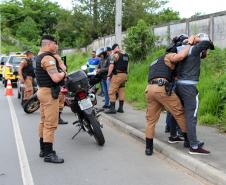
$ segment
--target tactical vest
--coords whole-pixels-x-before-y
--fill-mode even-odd
[[[44,53],[43,53],[37,56],[36,61],[36,66],[35,73],[38,85],[38,86],[43,87],[48,87],[59,86],[60,83],[55,83],[51,78],[46,70],[45,70],[41,67],[41,63],[42,59],[46,56],[50,56],[54,58],[56,62],[56,66],[58,71],[60,70],[60,68],[57,60],[51,52],[46,52]]]
[[[119,53],[119,59],[118,61],[114,63],[114,66],[113,73],[115,72],[116,74],[121,72],[123,73],[127,73],[128,71],[127,72],[128,68],[128,62],[129,58],[127,54],[125,54]]]
[[[25,59],[27,63],[27,66],[22,69],[22,74],[24,79],[26,79],[27,76],[35,77],[34,69],[32,63],[31,59],[26,59],[28,58]]]
[[[172,81],[173,73],[174,70],[171,69],[165,64],[164,59],[165,55],[159,58],[150,65],[148,77],[148,81],[149,83],[152,79],[159,78],[165,78],[170,82]]]

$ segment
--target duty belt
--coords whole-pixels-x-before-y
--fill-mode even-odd
[[[117,73],[127,73],[127,71],[116,70]]]
[[[169,82],[167,80],[163,79],[152,79],[154,80],[150,80],[149,83],[150,84],[158,84],[158,86],[164,86],[169,84]]]

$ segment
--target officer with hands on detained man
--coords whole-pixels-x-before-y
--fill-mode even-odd
[[[24,105],[29,98],[29,97],[33,95],[33,80],[35,76],[33,67],[32,62],[33,53],[31,51],[27,51],[26,53],[25,51],[26,58],[24,59],[20,62],[18,71],[19,75],[19,79],[22,84],[24,84],[24,95],[22,101],[22,105]]]
[[[57,43],[54,37],[50,35],[44,35],[41,40],[41,46],[40,50],[36,59],[36,72],[35,70],[38,85],[39,87],[37,94],[38,98],[40,102],[40,112],[41,118],[39,126],[40,148],[40,152],[39,156],[44,158],[44,162],[57,163],[63,163],[65,160],[57,156],[55,151],[53,150],[53,146],[55,131],[57,129],[59,114],[59,100],[58,95],[59,97],[60,87],[61,83],[67,75],[65,71],[60,68],[59,62],[54,55],[56,51],[57,47]]]
[[[211,152],[202,148],[205,143],[197,141],[196,130],[197,123],[198,101],[198,94],[197,85],[199,80],[200,72],[201,59],[207,57],[207,50],[209,49],[213,50],[214,46],[208,35],[203,33],[199,33],[194,37],[194,41],[195,45],[190,48],[189,55],[182,61],[184,62],[179,63],[176,69],[177,76],[176,87],[176,92],[180,99],[184,107],[185,115],[186,122],[188,131],[187,130],[188,138],[189,142],[188,142],[186,147],[190,147],[189,152],[191,154],[207,155]],[[180,48],[176,48],[179,50],[187,46],[181,46]]]
[[[125,96],[125,84],[127,80],[128,68],[128,64],[129,58],[127,54],[124,51],[120,50],[119,46],[118,44],[114,44],[112,47],[113,53],[113,60],[111,60],[108,71],[107,80],[111,79],[110,80],[109,94],[110,102],[110,107],[108,111],[106,111],[106,113],[111,114],[115,114],[116,112],[115,105],[116,99],[116,95],[118,92],[119,103],[119,107],[117,111],[117,112],[122,113],[124,112],[123,107]]]
[[[170,88],[171,83],[173,80],[173,75],[176,63],[181,61],[187,57],[190,48],[192,44],[194,44],[194,38],[193,34],[188,40],[189,46],[184,49],[178,53],[175,45],[172,47],[168,48],[166,53],[151,64],[148,76],[148,84],[145,93],[147,101],[147,111],[146,113],[147,125],[145,133],[146,135],[146,144],[145,155],[153,155],[153,140],[155,132],[155,126],[160,116],[161,111],[163,107],[167,110],[174,116],[178,123],[180,127],[184,137],[185,141],[187,141],[187,131],[184,114],[184,110],[179,98]]]

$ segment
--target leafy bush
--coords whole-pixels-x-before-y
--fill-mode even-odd
[[[158,49],[160,50],[153,51],[152,55],[149,55],[146,60],[142,61],[142,63],[134,63],[129,66],[129,72],[128,79],[128,83],[126,83],[126,89],[125,87],[126,93],[126,100],[134,105],[138,108],[142,109],[146,108],[146,100],[144,94],[145,89],[147,85],[147,79],[149,67],[152,62],[157,58],[164,53],[165,50],[163,49]]]
[[[221,122],[222,124],[225,123],[225,128],[226,126],[226,113],[225,115],[226,109],[226,75],[225,71],[226,67],[226,50],[222,50],[218,48],[215,49],[217,50],[212,51],[208,54],[208,58],[202,61],[200,81],[198,87],[200,95],[199,97],[200,101],[199,108],[199,121],[200,123],[211,124],[215,124]]]
[[[81,52],[75,52],[77,53],[67,55],[67,59],[68,71],[70,72],[75,70],[80,69],[81,66],[85,64],[86,64],[87,61],[89,57],[87,53]]]
[[[142,20],[139,20],[137,25],[132,27],[127,30],[127,37],[126,37],[124,42],[125,44],[126,50],[129,54],[134,62],[140,61],[146,58],[150,49],[154,47],[155,39],[155,37],[149,26]]]

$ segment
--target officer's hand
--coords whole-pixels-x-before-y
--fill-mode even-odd
[[[101,71],[101,69],[96,69],[96,73],[100,73]]]
[[[22,83],[24,83],[24,79],[22,78],[20,78],[20,83],[24,84]]]
[[[195,35],[191,35],[188,39],[188,44],[191,45],[195,44]]]

